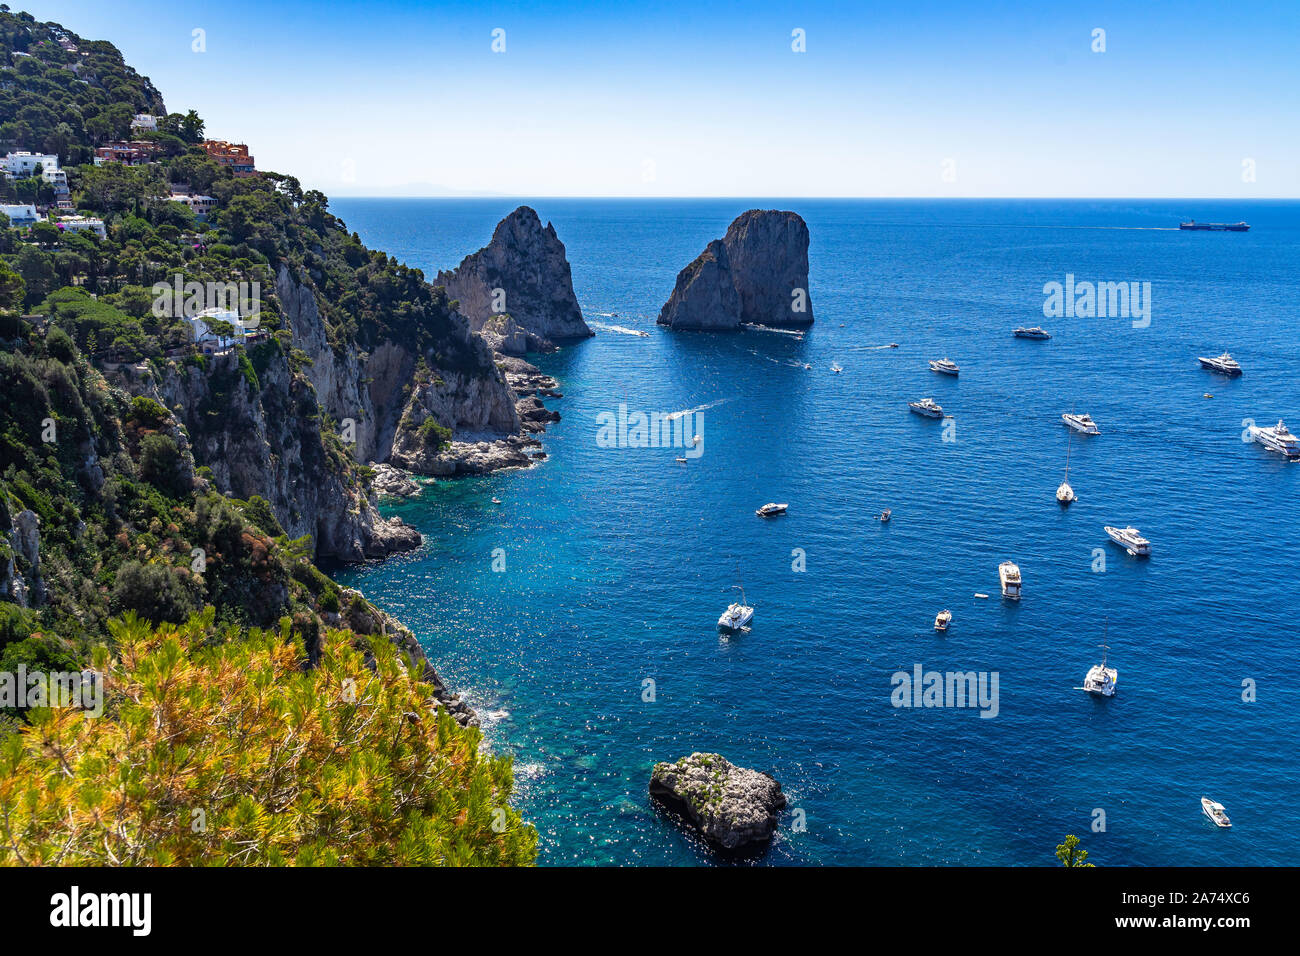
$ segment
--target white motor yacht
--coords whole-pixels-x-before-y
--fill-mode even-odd
[[[1218,357],[1197,357],[1202,368],[1232,377],[1242,376],[1242,368],[1238,362],[1232,358],[1229,353],[1225,352]]]
[[[934,624],[934,629],[938,632],[946,632],[952,619],[952,615],[951,611],[945,609],[937,615]]]
[[[1010,561],[1004,561],[999,566],[999,573],[1003,598],[1020,601],[1022,581],[1020,570],[1016,564]]]
[[[1296,460],[1300,459],[1300,439],[1290,432],[1284,422],[1279,420],[1278,425],[1271,427],[1264,427],[1250,426],[1249,433],[1251,438],[1269,450],[1283,454],[1289,459]]]
[[[1100,435],[1100,430],[1089,414],[1064,413],[1062,417],[1064,423],[1072,429],[1086,435]]]
[[[1130,526],[1121,529],[1105,525],[1104,530],[1113,541],[1126,549],[1130,555],[1137,557],[1149,556],[1151,552],[1150,541],[1141,535],[1137,528]]]
[[[1052,337],[1040,327],[1020,327],[1013,330],[1014,337],[1039,340],[1046,340]]]
[[[943,408],[931,398],[926,398],[919,401],[909,403],[910,410],[925,417],[938,418],[943,418]]]
[[[1231,828],[1231,822],[1222,804],[1203,796],[1201,799],[1201,805],[1206,816],[1220,828]]]
[[[952,376],[958,376],[960,371],[958,366],[953,362],[947,358],[937,360],[931,360],[928,365],[932,371]]]
[[[785,514],[788,508],[788,504],[784,503],[768,503],[755,510],[756,515],[763,517],[768,517]]]

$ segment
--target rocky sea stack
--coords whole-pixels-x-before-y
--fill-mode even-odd
[[[657,323],[676,329],[707,330],[735,330],[746,324],[800,328],[812,325],[813,315],[808,289],[808,264],[809,232],[805,221],[794,211],[748,210],[732,222],[723,239],[712,241],[701,255],[679,273],[672,295],[662,309]]]
[[[459,302],[457,310],[494,351],[521,356],[526,350],[551,351],[558,340],[587,338],[594,334],[583,319],[572,285],[571,271],[563,245],[549,221],[544,227],[532,207],[520,206],[499,223],[488,246],[466,257],[454,271],[439,273],[433,284],[445,287],[447,296]]]
[[[786,803],[780,784],[768,774],[735,766],[719,754],[696,752],[673,763],[660,762],[654,766],[649,786],[649,795],[668,809],[680,814],[712,848],[726,851],[751,849],[770,843]]]

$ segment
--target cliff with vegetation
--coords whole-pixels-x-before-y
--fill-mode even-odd
[[[0,669],[77,670],[99,655],[121,686],[136,686],[149,655],[179,644],[192,674],[196,729],[213,701],[201,688],[249,662],[235,645],[287,648],[251,663],[276,680],[307,667],[306,681],[329,684],[328,663],[355,650],[375,674],[390,674],[374,641],[395,648],[395,662],[427,737],[464,769],[437,786],[427,772],[435,750],[392,755],[424,774],[404,818],[376,835],[428,843],[407,862],[527,862],[534,852],[526,835],[512,842],[482,833],[484,784],[499,805],[509,796],[509,765],[469,761],[477,739],[453,728],[477,723],[471,710],[438,678],[413,635],[351,591],[340,589],[316,567],[317,560],[366,560],[419,545],[419,533],[376,512],[368,462],[386,460],[400,445],[414,462],[449,456],[486,438],[493,449],[527,441],[513,391],[487,345],[424,275],[365,245],[329,212],[327,198],[278,173],[236,178],[199,148],[204,126],[197,113],[169,114],[153,84],[125,65],[115,47],[0,9],[0,150],[46,151],[60,157],[76,212],[103,220],[105,238],[43,223],[16,229],[0,216],[0,509]],[[206,853],[230,853],[225,862],[401,861],[394,847],[349,851],[297,819],[298,839],[248,855],[229,842],[149,848],[147,802],[132,846],[108,847],[105,859],[63,854],[58,862],[196,862]],[[160,309],[161,291],[193,283],[254,288],[259,321],[252,335],[202,349],[177,302]],[[25,802],[31,843],[0,851],[8,862],[54,862],[41,848],[51,832],[95,840],[93,819],[76,821],[56,802],[39,811]],[[160,117],[159,132],[135,135],[155,143],[154,163],[91,165],[94,147],[128,136],[131,116],[143,111]],[[39,774],[48,732],[29,728],[2,743],[13,773]],[[53,721],[89,748],[116,746],[111,725],[97,732],[60,713]],[[316,740],[364,753],[366,737],[347,737],[334,715],[323,714]],[[216,200],[206,219],[169,197],[181,185]],[[21,179],[4,184],[11,199],[44,202],[41,182]],[[242,794],[271,813],[291,814],[291,807],[265,804],[255,767]],[[12,720],[46,719],[39,709],[0,715],[0,738]],[[0,790],[0,803],[10,808],[33,777]],[[472,817],[461,840],[450,821],[467,808]],[[478,794],[448,818],[464,784]]]

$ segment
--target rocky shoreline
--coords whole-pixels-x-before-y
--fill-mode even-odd
[[[649,796],[668,810],[677,814],[716,851],[733,852],[762,848],[771,841],[787,802],[779,783],[768,774],[734,765],[719,754],[696,752],[673,763],[659,762],[653,769],[649,785]]]

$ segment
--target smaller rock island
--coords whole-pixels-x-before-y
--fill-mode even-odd
[[[666,808],[679,814],[714,850],[735,851],[759,848],[770,842],[787,801],[778,782],[768,774],[734,765],[719,754],[696,752],[673,763],[659,762],[653,769],[649,785],[649,795]]]

